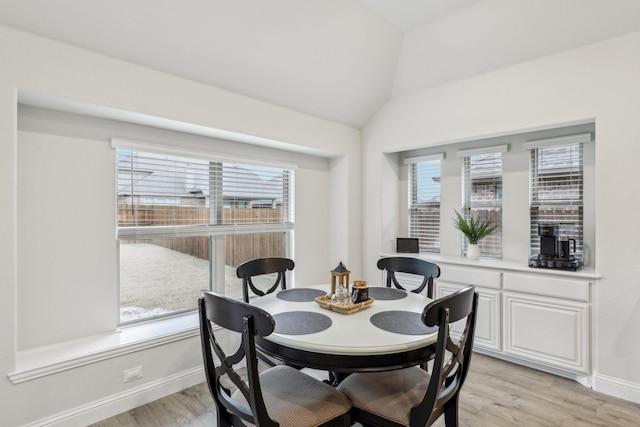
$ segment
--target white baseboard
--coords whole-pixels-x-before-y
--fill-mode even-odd
[[[23,427],[83,427],[129,410],[142,405],[201,383],[205,381],[204,371],[203,367],[199,367],[139,386],[122,392],[37,421],[26,425]]]
[[[594,380],[593,389],[598,392],[640,404],[640,384],[630,382],[600,374],[594,374]]]

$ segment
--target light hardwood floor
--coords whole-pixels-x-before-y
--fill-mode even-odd
[[[475,353],[472,359],[470,373],[461,393],[460,410],[460,425],[465,426],[502,427],[512,426],[525,427],[561,426],[566,427],[595,426],[617,427],[640,426],[640,405],[603,395],[584,387],[576,382]],[[93,427],[138,426],[150,427],[163,426],[215,426],[215,418],[212,400],[204,383],[92,425]],[[435,425],[439,427],[445,426],[442,417]]]

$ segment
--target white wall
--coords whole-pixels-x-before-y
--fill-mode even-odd
[[[68,138],[46,134],[19,132],[18,143],[18,322],[18,350],[53,344],[115,329],[117,322],[118,289],[112,285],[118,282],[116,245],[114,241],[116,217],[112,201],[115,200],[115,153],[106,142]]]
[[[117,314],[112,308],[115,297],[115,234],[100,227],[113,219],[113,210],[86,222],[80,215],[63,221],[65,227],[77,227],[91,237],[84,240],[63,230],[28,224],[37,219],[34,185],[21,193],[22,184],[48,183],[40,176],[29,178],[48,158],[49,142],[69,150],[65,156],[53,149],[51,160],[72,162],[76,172],[87,179],[72,183],[75,191],[68,199],[76,207],[84,202],[81,194],[91,189],[98,205],[114,197],[112,185],[103,189],[105,177],[95,177],[108,169],[112,154],[104,142],[32,131],[17,131],[17,95],[22,91],[101,106],[283,142],[297,148],[327,153],[341,160],[325,170],[304,166],[299,173],[297,215],[296,247],[305,260],[296,263],[296,275],[306,282],[325,281],[336,259],[331,249],[338,246],[348,254],[351,270],[358,270],[360,263],[359,227],[336,234],[332,221],[351,225],[360,221],[359,199],[351,194],[360,187],[360,134],[358,130],[305,115],[211,87],[147,69],[0,26],[0,52],[3,58],[0,72],[0,254],[0,372],[5,373],[0,380],[0,412],[3,425],[38,425],[38,419],[65,425],[84,425],[128,408],[159,397],[185,384],[201,366],[199,338],[193,337],[92,363],[14,385],[6,375],[16,369],[18,349],[45,344],[65,344],[69,339],[98,334],[113,328]],[[57,219],[62,219],[65,213],[77,215],[63,200],[56,198],[55,189],[45,187],[46,197],[58,211]],[[122,369],[144,364],[144,379],[122,384]],[[33,331],[38,322],[53,323],[41,332]],[[347,202],[347,209],[333,207],[336,201]],[[18,221],[18,212],[28,212],[29,218]],[[103,260],[86,254],[90,252],[103,254]],[[86,264],[79,269],[73,259],[79,259]],[[56,174],[56,167],[46,167],[50,174]],[[52,247],[60,250],[46,258]],[[340,186],[332,176],[337,173],[340,177]],[[68,173],[55,176],[68,178]]]
[[[640,153],[640,32],[510,67],[462,81],[407,95],[392,98],[363,131],[363,213],[363,260],[369,280],[376,277],[375,262],[381,250],[388,250],[389,229],[404,219],[396,216],[397,209],[387,205],[379,189],[397,174],[383,160],[383,153],[478,139],[486,137],[595,121],[596,129],[595,191],[596,269],[603,278],[597,284],[595,389],[640,402],[640,370],[636,368],[640,353],[640,345],[636,337],[640,336],[640,280],[635,267],[637,260],[636,242],[640,236],[633,213],[640,207],[640,201],[632,184],[640,178],[636,158]],[[447,235],[443,232],[443,253],[456,255],[454,247],[446,243]]]

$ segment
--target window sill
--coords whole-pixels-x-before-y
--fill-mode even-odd
[[[454,256],[426,253],[397,253],[392,252],[388,253],[382,253],[381,256],[405,256],[419,258],[436,263],[459,265],[467,267],[472,267],[513,271],[541,275],[593,279],[600,279],[601,275],[597,273],[594,269],[586,267],[576,271],[534,268],[529,267],[526,262],[516,262],[490,258],[481,258],[478,260],[471,260],[461,256]]]
[[[39,348],[18,352],[16,356],[15,371],[8,374],[11,381],[16,384],[108,359],[189,338],[199,335],[197,312],[184,315],[156,321],[119,328],[113,332]]]

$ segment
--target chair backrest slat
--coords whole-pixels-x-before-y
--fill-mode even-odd
[[[263,296],[276,290],[280,284],[280,289],[286,289],[286,272],[294,269],[295,264],[293,260],[286,258],[271,257],[269,258],[259,258],[247,261],[239,265],[236,270],[237,277],[242,279],[243,297],[244,302],[249,302],[249,289],[256,295]],[[273,273],[277,273],[275,280],[266,291],[259,289],[253,282],[254,277]]]
[[[440,268],[435,264],[419,258],[407,257],[386,257],[380,259],[377,263],[377,267],[381,270],[386,271],[386,286],[389,287],[392,285],[400,289],[406,289],[397,281],[396,273],[406,273],[421,276],[423,280],[421,284],[416,288],[411,291],[415,293],[421,293],[427,286],[427,296],[433,299],[433,281],[440,276]]]
[[[422,316],[423,322],[428,326],[434,326],[438,324],[441,316],[441,310],[446,308],[449,318],[449,322],[452,323],[467,317],[472,310],[473,306],[474,295],[472,291],[468,293],[455,293],[437,299],[428,304],[423,311]]]

